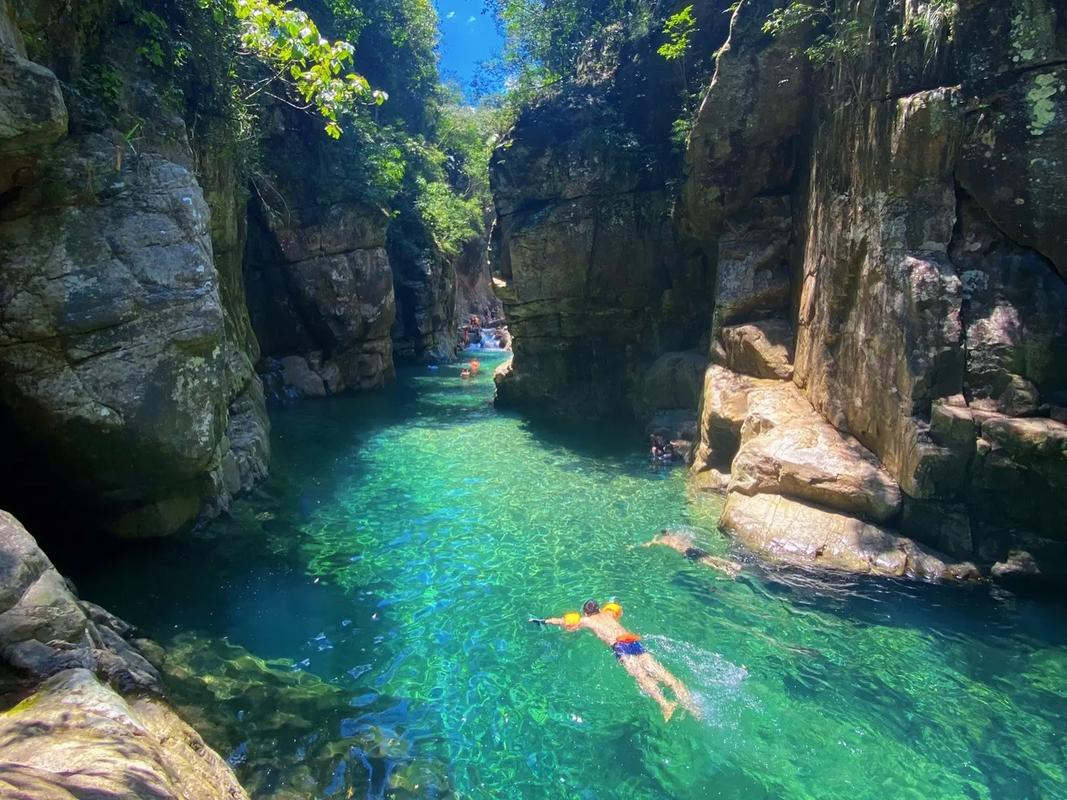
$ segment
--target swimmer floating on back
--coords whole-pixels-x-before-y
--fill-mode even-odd
[[[672,533],[664,529],[649,542],[645,543],[641,547],[649,547],[655,545],[661,545],[676,550],[690,560],[720,571],[732,578],[736,578],[741,569],[741,565],[735,562],[714,556],[694,546],[693,538],[685,534]]]
[[[547,624],[559,626],[570,632],[585,628],[591,631],[602,641],[610,647],[623,667],[635,680],[641,690],[657,702],[662,711],[665,721],[669,721],[679,703],[698,719],[702,717],[700,709],[696,706],[688,689],[650,654],[643,647],[638,636],[628,631],[618,622],[623,610],[618,603],[608,602],[602,609],[595,600],[589,600],[583,606],[583,613],[569,612],[560,618],[539,619],[531,618],[529,622],[543,625]],[[661,685],[670,688],[677,701],[669,701],[661,690]]]

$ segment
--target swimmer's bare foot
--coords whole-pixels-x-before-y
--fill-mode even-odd
[[[664,719],[665,722],[669,722],[678,706],[678,702],[668,702],[661,706]]]

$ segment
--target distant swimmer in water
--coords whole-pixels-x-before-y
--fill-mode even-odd
[[[662,545],[677,551],[693,561],[720,571],[735,579],[741,569],[741,565],[735,562],[715,556],[695,546],[692,538],[686,534],[672,533],[664,529],[649,542],[644,543],[641,547],[649,547],[655,545]]]
[[[530,623],[556,625],[572,632],[581,629],[590,630],[602,641],[610,647],[623,667],[635,680],[642,691],[656,701],[662,711],[665,721],[669,721],[679,703],[697,718],[701,718],[702,714],[687,688],[649,653],[645,649],[640,642],[640,637],[626,630],[618,621],[622,614],[622,607],[616,602],[606,603],[602,609],[595,600],[588,600],[583,606],[583,613],[569,612],[558,618],[539,619],[531,618]],[[661,685],[669,688],[674,693],[675,701],[668,700],[661,689]]]
[[[472,375],[478,374],[481,365],[479,359],[472,359],[469,363],[469,369]]]
[[[469,368],[463,367],[460,372],[460,377],[463,379],[467,379],[471,378],[472,374]]]

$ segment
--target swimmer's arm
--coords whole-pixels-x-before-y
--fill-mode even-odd
[[[552,625],[562,627],[564,627],[564,620],[560,617],[555,618],[530,618],[528,622],[543,625]]]

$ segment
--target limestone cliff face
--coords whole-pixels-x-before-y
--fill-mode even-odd
[[[796,381],[831,424],[854,435],[877,454],[904,491],[902,526],[907,533],[956,553],[989,562],[1005,558],[1013,548],[1025,549],[1047,565],[1067,563],[1063,500],[1067,484],[1067,432],[1063,410],[1067,355],[1067,284],[1064,280],[1065,213],[1067,126],[1067,92],[1063,64],[1067,49],[1067,15],[1057,3],[962,2],[940,59],[919,41],[888,54],[875,49],[855,65],[866,84],[851,104],[845,86],[820,95],[805,187],[798,193],[806,208],[800,231],[805,235],[799,300]],[[916,7],[894,12],[872,3],[868,12],[882,31],[906,26]]]
[[[250,230],[244,265],[251,316],[264,356],[279,358],[290,371],[304,369],[304,380],[287,380],[307,395],[381,386],[394,376],[391,330],[396,316],[394,275],[386,248],[389,217],[384,210],[365,200],[366,188],[357,175],[349,175],[350,166],[358,157],[350,140],[334,141],[323,136],[315,119],[282,107],[271,110],[262,171],[253,177],[254,195],[250,204]]]
[[[513,339],[513,366],[498,382],[498,401],[569,417],[632,416],[648,366],[664,352],[695,347],[707,330],[710,310],[707,260],[674,230],[669,182],[678,179],[680,162],[669,141],[671,125],[683,109],[681,74],[653,52],[657,44],[650,39],[607,47],[609,68],[591,62],[574,82],[521,115],[507,141],[496,151],[490,171],[497,216],[491,251],[492,268],[508,285],[500,291]],[[695,51],[709,53],[726,37],[720,3],[697,3],[703,24]]]
[[[456,264],[463,256],[449,257],[436,246],[421,220],[409,210],[402,210],[389,227],[388,250],[393,269],[397,311],[396,319],[392,332],[393,345],[398,361],[437,361],[452,357],[457,339],[456,308],[457,277]]]
[[[1063,409],[1067,300],[1062,271],[1062,231],[1051,221],[1064,211],[1066,129],[1050,127],[1051,119],[1067,119],[1067,105],[1060,87],[1066,20],[1054,4],[963,2],[951,18],[929,3],[861,2],[851,10],[872,33],[873,40],[837,66],[782,77],[784,39],[771,40],[755,24],[777,4],[756,1],[737,8],[729,46],[721,56],[690,142],[683,218],[719,256],[714,318],[732,317],[739,296],[750,304],[738,318],[766,334],[773,328],[789,352],[796,332],[794,381],[822,418],[878,459],[900,494],[899,512],[881,520],[954,556],[1005,564],[1012,550],[1026,550],[1046,573],[1062,569],[1067,560],[1062,502],[1067,455]],[[745,476],[771,471],[779,483],[756,480],[764,489],[832,509],[843,506],[819,492],[833,484],[812,478],[810,461],[803,482],[784,488],[781,456],[803,460],[804,446],[777,430],[746,444],[745,429],[760,428],[750,389],[723,372],[708,375],[702,417],[705,433],[697,469],[733,470],[729,490],[753,495]],[[752,269],[738,271],[733,238],[753,217],[742,205],[746,195],[759,207],[785,187],[781,207],[791,209],[792,225],[778,228],[777,243],[792,268],[760,283]],[[738,356],[736,327],[713,328],[713,358],[728,371],[766,378],[770,351],[752,339],[755,360]],[[764,151],[782,154],[768,166],[735,173],[726,159],[755,132],[735,120],[772,117],[757,128],[755,141]],[[776,96],[787,80],[814,101],[798,110]],[[856,474],[856,466],[833,468],[837,447],[820,446],[817,468]],[[732,416],[738,427],[733,440],[721,438]],[[716,148],[725,124],[731,146]],[[723,78],[738,73],[746,79],[740,85]],[[749,262],[762,248],[749,241]]]
[[[490,310],[500,314],[502,310],[502,304],[493,289],[488,247],[488,240],[492,225],[492,217],[486,220],[485,230],[487,234],[468,242],[454,261],[456,277],[456,318],[461,323],[465,323],[471,313],[483,316]]]
[[[41,53],[59,72],[28,60],[5,5],[8,35],[0,56],[4,99],[0,123],[0,148],[3,152],[0,213],[0,426],[20,457],[6,459],[4,488],[13,502],[35,512],[34,497],[51,496],[58,480],[69,494],[69,506],[87,509],[111,532],[126,536],[159,535],[190,524],[201,511],[217,510],[264,473],[268,455],[266,419],[260,385],[251,366],[256,354],[239,291],[240,274],[231,255],[240,248],[237,221],[224,215],[236,207],[227,164],[209,161],[210,186],[220,212],[213,215],[197,173],[198,156],[181,115],[161,98],[157,85],[132,78],[137,69],[121,60],[136,53],[129,26],[112,20],[115,55],[108,69],[112,99],[122,113],[141,120],[132,133],[116,129],[119,112],[109,112],[86,92],[81,63],[85,18],[74,20],[41,3],[30,18]]]

